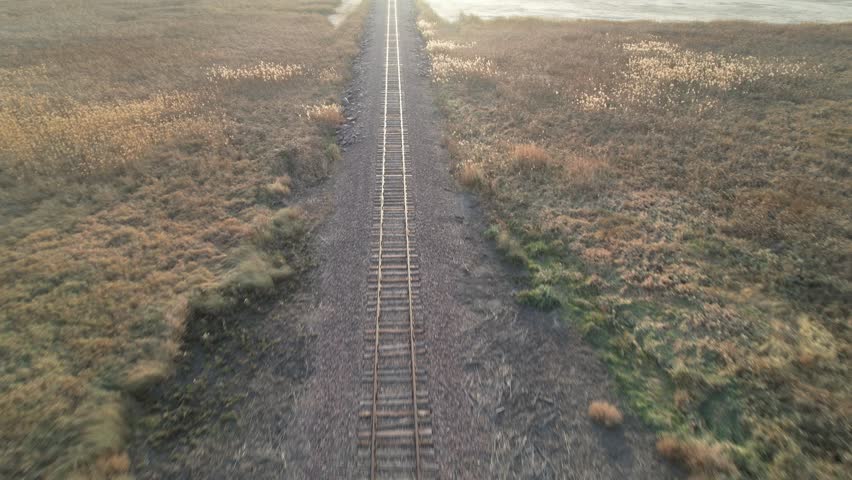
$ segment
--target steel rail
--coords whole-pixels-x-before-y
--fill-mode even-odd
[[[374,166],[376,177],[372,235],[378,237],[371,250],[368,311],[375,307],[374,317],[368,319],[364,359],[371,364],[362,380],[370,386],[361,403],[358,438],[360,450],[369,460],[369,478],[412,479],[433,478],[437,472],[429,400],[427,371],[422,365],[418,370],[418,355],[424,355],[427,347],[419,337],[423,331],[419,300],[420,274],[410,179],[408,146],[406,140],[398,0],[386,0],[384,89],[380,145]]]
[[[385,78],[383,124],[382,157],[382,169],[380,191],[378,257],[375,328],[374,352],[373,359],[373,382],[371,428],[371,479],[375,479],[377,475],[377,437],[376,433],[378,421],[377,411],[379,387],[378,377],[380,325],[381,317],[382,263],[383,251],[384,221],[385,181],[387,154],[388,85],[390,53],[390,16],[388,11],[387,18],[386,39]]]
[[[417,396],[415,327],[412,282],[412,276],[408,200],[408,191],[405,137],[402,82],[399,40],[398,19],[397,0],[388,0],[393,2],[394,12],[394,19],[397,73],[398,81],[398,87],[402,168],[404,215],[406,251],[406,260],[408,287],[410,362],[412,389],[412,397],[414,428],[415,458],[415,478],[419,479],[421,475],[419,419]]]

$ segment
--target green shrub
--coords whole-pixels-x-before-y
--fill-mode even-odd
[[[516,298],[520,303],[534,307],[546,311],[553,310],[559,306],[560,302],[552,287],[548,285],[538,285],[535,288],[521,291],[516,294]]]

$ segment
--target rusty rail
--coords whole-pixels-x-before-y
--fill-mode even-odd
[[[369,478],[418,479],[435,476],[434,449],[432,441],[431,411],[429,407],[426,370],[418,368],[418,357],[426,353],[419,302],[420,275],[413,220],[414,210],[411,198],[409,169],[403,106],[402,69],[400,54],[397,0],[386,0],[386,45],[382,129],[382,135],[376,167],[375,208],[369,284],[371,292],[368,308],[372,313],[366,334],[367,346],[365,358],[371,364],[366,380],[369,390],[367,399],[362,401],[358,437],[359,449],[369,460]]]

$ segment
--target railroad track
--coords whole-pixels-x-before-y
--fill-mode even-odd
[[[376,189],[374,204],[368,310],[370,314],[366,331],[365,362],[368,366],[363,379],[367,387],[361,404],[358,436],[359,452],[366,461],[368,478],[409,479],[433,478],[437,474],[425,362],[421,361],[425,353],[424,326],[419,303],[420,277],[413,219],[414,213],[412,201],[403,106],[402,68],[400,55],[397,0],[387,0],[386,55],[383,99],[384,103],[382,134],[376,164]]]

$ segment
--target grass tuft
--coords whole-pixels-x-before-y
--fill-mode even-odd
[[[518,265],[527,265],[528,261],[527,255],[520,241],[514,237],[505,229],[499,229],[499,227],[494,235],[497,249],[510,261]]]
[[[695,439],[688,440],[671,436],[663,436],[658,441],[656,447],[658,452],[664,457],[685,467],[693,474],[714,475],[738,473],[736,467],[725,453],[722,445],[710,443]]]
[[[335,128],[345,121],[342,106],[335,104],[331,104],[327,105],[316,105],[304,107],[307,117],[325,128]]]
[[[471,189],[478,189],[488,184],[484,171],[480,165],[470,162],[466,162],[459,166],[456,173],[459,183],[464,186]]]
[[[326,147],[325,151],[325,155],[328,161],[333,164],[341,162],[343,159],[342,152],[339,146],[335,143],[329,143]]]
[[[291,194],[291,188],[292,182],[289,176],[285,175],[275,179],[274,181],[263,186],[261,193],[260,201],[268,203],[278,203],[282,201]]]
[[[528,172],[532,171],[545,169],[553,165],[553,160],[549,153],[544,149],[534,144],[519,144],[512,147],[511,158],[512,164],[516,170]]]
[[[561,304],[553,289],[548,285],[538,285],[535,288],[521,291],[516,294],[516,298],[519,303],[531,306],[538,309],[546,311],[552,310],[556,308]]]
[[[594,421],[610,428],[620,425],[623,421],[623,417],[618,408],[606,401],[594,401],[589,404],[588,413],[589,417]]]

